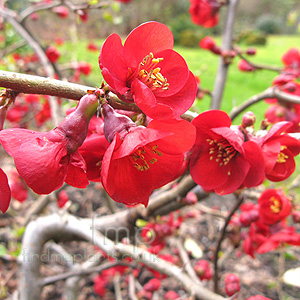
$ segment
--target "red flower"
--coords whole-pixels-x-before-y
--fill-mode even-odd
[[[238,64],[238,69],[241,71],[247,72],[251,72],[256,70],[257,69],[246,61],[247,60],[241,59]]]
[[[195,266],[194,267],[195,270],[201,281],[202,280],[210,280],[212,276],[212,272],[208,261],[206,260],[199,260]]]
[[[90,51],[94,52],[99,50],[97,45],[95,43],[91,42],[89,42],[87,46],[87,49]]]
[[[300,142],[294,138],[286,134],[281,134],[294,125],[290,122],[279,122],[272,126],[266,135],[262,139],[262,152],[264,157],[265,163],[265,174],[266,178],[272,181],[281,181],[287,179],[295,170],[295,165],[294,156],[298,155],[300,151]]]
[[[4,213],[6,212],[9,206],[10,201],[11,197],[11,191],[9,186],[7,177],[3,170],[0,167],[0,210]]]
[[[213,27],[217,24],[219,20],[219,16],[218,14],[220,6],[220,5],[217,0],[190,0],[191,4],[190,8],[189,9],[189,13],[191,14],[191,18],[194,23],[202,26],[206,28]]]
[[[59,17],[63,18],[67,18],[69,14],[69,12],[68,8],[67,8],[64,6],[57,6],[53,8],[52,7],[52,11],[58,15]]]
[[[169,291],[165,294],[164,299],[167,300],[173,300],[180,299],[180,296],[174,291]]]
[[[197,129],[196,141],[191,158],[190,167],[190,171],[194,181],[207,190],[213,190],[218,194],[227,194],[233,192],[242,186],[250,187],[258,185],[263,181],[264,171],[264,166],[263,157],[259,146],[255,143],[251,141],[243,142],[243,136],[230,129],[231,121],[226,113],[218,110],[211,110],[201,114],[194,119],[192,123]]]
[[[216,54],[220,55],[221,53],[221,49],[216,45],[215,41],[212,37],[208,36],[206,36],[199,42],[199,46],[203,49],[207,49],[211,51]]]
[[[81,98],[81,100],[76,110],[65,118],[56,128],[48,132],[41,133],[24,129],[8,129],[0,131],[0,140],[5,150],[14,158],[16,167],[19,173],[24,179],[29,187],[39,194],[48,194],[62,186],[63,182],[79,188],[85,188],[89,183],[86,177],[86,166],[84,160],[77,149],[81,146],[87,134],[88,122],[95,110],[90,108],[98,105],[98,101],[97,96],[92,93]]]
[[[299,49],[295,48],[291,48],[281,57],[282,61],[285,66],[285,71],[292,70],[296,71],[296,75],[300,73],[300,54]]]
[[[259,210],[259,216],[261,221],[267,225],[271,225],[280,221],[286,218],[291,212],[291,203],[290,201],[281,190],[272,189],[268,189],[263,192],[260,196],[258,200]]]
[[[272,300],[272,299],[265,297],[261,295],[256,295],[254,296],[249,297],[245,300]]]
[[[300,234],[296,232],[294,227],[290,226],[282,229],[269,237],[265,241],[265,242],[260,245],[257,250],[257,253],[262,254],[276,249],[280,246],[284,246],[284,242],[290,245],[294,245],[299,246],[300,244]]]
[[[28,187],[25,182],[23,178],[14,170],[9,174],[9,179],[11,190],[11,196],[15,199],[20,202],[24,202],[27,198],[28,192]]]
[[[105,189],[113,200],[129,205],[134,205],[138,203],[148,204],[149,197],[153,190],[160,187],[173,180],[180,175],[184,161],[184,153],[192,147],[195,137],[195,129],[191,124],[183,120],[179,121],[173,120],[165,123],[153,119],[146,128],[142,126],[137,126],[127,117],[115,113],[109,105],[104,105],[103,112],[105,123],[104,131],[107,139],[111,143],[104,155],[101,174],[102,183]]]
[[[225,277],[225,289],[226,293],[228,296],[232,296],[233,295],[239,291],[240,291],[240,281],[238,276],[234,274],[230,273],[227,273]]]
[[[57,204],[59,208],[65,207],[63,206],[69,201],[69,197],[66,191],[63,190],[59,192],[57,199]]]
[[[106,277],[99,275],[98,276],[94,278],[94,292],[98,295],[102,297],[104,297],[107,292],[108,279]]]
[[[155,278],[152,279],[151,279],[144,285],[143,289],[148,292],[152,292],[153,293],[155,291],[159,290],[159,289],[161,285],[161,283],[159,279]]]
[[[49,46],[46,50],[46,55],[48,58],[50,62],[54,63],[58,60],[60,56],[60,52],[54,47],[53,46]]]
[[[195,99],[197,90],[197,85],[194,75],[190,72],[186,63],[183,57],[173,50],[173,35],[169,28],[163,24],[156,22],[149,22],[141,25],[134,29],[128,36],[123,47],[121,39],[117,34],[113,34],[108,37],[102,46],[99,58],[99,64],[104,78],[112,90],[125,102],[135,102],[142,110],[147,115],[152,118],[169,118],[178,117],[190,108]]]

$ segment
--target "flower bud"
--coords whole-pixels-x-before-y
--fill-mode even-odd
[[[184,203],[188,205],[192,205],[197,203],[198,199],[196,194],[193,192],[188,192],[186,196],[183,200]]]
[[[254,48],[249,48],[246,50],[246,54],[249,55],[255,55],[256,53],[256,49]]]
[[[240,125],[244,128],[251,126],[253,126],[255,124],[256,118],[253,112],[249,111],[247,112],[243,115],[242,121],[242,125]]]
[[[300,211],[296,210],[293,210],[292,214],[292,218],[295,224],[296,223],[300,223]]]
[[[155,278],[154,278],[150,280],[144,285],[143,289],[145,290],[145,291],[153,293],[153,292],[158,290],[160,288],[161,284],[160,280]]]
[[[131,127],[137,127],[137,125],[128,117],[124,115],[122,115],[116,112],[115,111],[109,104],[105,103],[102,107],[102,113],[104,117],[104,132],[105,136],[109,143],[113,142],[114,137],[117,132],[120,134],[121,138],[129,132]]]
[[[297,86],[295,82],[290,82],[292,81],[288,82],[282,86],[282,89],[286,90],[291,93],[295,92],[297,88]]]
[[[201,260],[199,261],[198,261],[194,268],[196,272],[200,279],[201,280],[205,280],[203,279],[210,280],[212,276],[211,268],[210,270],[209,262],[205,260]]]

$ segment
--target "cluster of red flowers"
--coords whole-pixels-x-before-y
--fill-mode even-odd
[[[231,120],[225,112],[214,110],[205,112],[196,117],[191,123],[180,118],[191,106],[196,98],[197,84],[195,77],[190,71],[183,57],[173,50],[173,36],[169,28],[159,22],[147,22],[134,29],[128,36],[123,46],[120,36],[116,34],[110,35],[102,46],[99,57],[99,64],[107,86],[83,97],[75,111],[68,115],[62,123],[49,132],[42,133],[21,129],[7,129],[0,132],[0,140],[3,147],[15,160],[16,168],[31,189],[40,194],[47,194],[58,188],[65,182],[76,187],[86,187],[90,181],[100,181],[107,192],[115,201],[130,205],[141,203],[147,205],[152,191],[172,181],[184,173],[189,166],[193,180],[207,191],[214,191],[219,194],[228,194],[244,187],[253,187],[262,183],[265,178],[274,181],[280,181],[289,177],[295,170],[294,156],[300,153],[300,142],[284,133],[293,125],[289,122],[281,122],[274,125],[264,137],[256,137],[247,131],[247,126],[253,125],[253,116],[248,114],[243,120],[242,126],[231,126]],[[135,103],[146,116],[143,125],[138,125],[130,117],[141,118],[137,114],[114,110],[107,102],[102,100],[102,119],[93,117],[97,109],[98,98],[106,99],[109,90],[127,103]],[[79,64],[78,72],[88,73],[91,69],[85,64]]]
[[[299,49],[295,48],[290,48],[282,57],[282,61],[284,65],[281,74],[274,78],[273,83],[273,87],[291,95],[300,96],[300,85],[299,81],[300,75],[300,53]],[[300,105],[295,103],[283,102],[278,103],[277,99],[266,99],[266,102],[271,105],[265,112],[266,119],[272,124],[281,121],[289,121],[293,123],[293,126],[288,130],[291,132],[299,132],[300,130],[299,124],[300,120]]]

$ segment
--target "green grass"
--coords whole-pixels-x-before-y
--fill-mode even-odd
[[[235,104],[237,106],[252,96],[261,92],[270,87],[274,78],[277,74],[277,72],[265,70],[247,73],[239,71],[237,67],[238,58],[235,58],[229,69],[227,81],[222,103],[221,109],[229,113]],[[187,48],[176,46],[174,49],[184,57],[192,72],[201,77],[201,84],[202,88],[212,90],[214,85],[215,76],[218,68],[219,57],[208,51],[203,50],[199,48]],[[247,57],[254,63],[280,67],[282,66],[281,59],[282,54],[290,48],[300,46],[300,41],[299,36],[268,36],[267,46],[257,46],[257,55]],[[61,51],[66,54],[62,61],[68,61],[75,58],[79,61],[86,61],[92,64],[93,68],[92,73],[85,81],[85,83],[94,86],[99,86],[102,80],[101,74],[98,65],[98,53],[86,51],[87,42],[80,42],[77,47],[73,47],[70,43],[66,43],[61,47]],[[269,106],[262,101],[248,108],[255,113],[259,122],[264,118],[264,111]],[[202,112],[210,108],[210,98],[206,95],[204,99],[197,101],[195,106],[198,112]],[[235,125],[241,121],[241,116],[234,121]],[[215,38],[219,46],[221,42],[220,38]],[[100,46],[103,41],[93,41]],[[240,45],[240,49],[246,49],[247,46]]]

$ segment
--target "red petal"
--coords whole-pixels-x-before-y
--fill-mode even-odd
[[[216,188],[215,191],[217,194],[222,195],[233,193],[235,191],[242,185],[250,167],[250,164],[243,158],[237,155],[229,164],[231,168],[230,171],[230,175],[227,174],[227,180],[223,185]],[[211,174],[212,177],[215,174]]]
[[[148,116],[152,118],[158,119],[162,119],[165,118],[169,119],[173,118],[173,113],[171,107],[164,104],[161,104],[157,103],[157,100],[155,96],[152,91],[148,88],[148,86],[143,83],[139,80],[135,79],[131,85],[131,89],[134,99],[135,102],[140,109]]]
[[[79,188],[86,188],[86,187],[89,183],[86,172],[86,165],[84,160],[80,153],[76,151],[70,155],[70,161],[68,167],[68,171],[65,180],[66,183],[72,186]]]
[[[2,169],[0,167],[0,210],[4,213],[6,212],[9,206],[11,197],[11,193],[10,188],[8,183],[8,179],[6,175]]]
[[[245,143],[244,142],[243,147],[245,151],[245,158],[250,164],[250,168],[243,184],[247,187],[252,187],[261,184],[264,178],[265,168],[264,158],[261,149],[255,142],[249,141]]]
[[[155,53],[167,49],[173,49],[174,42],[173,35],[169,28],[165,25],[161,23],[155,22],[148,22],[142,24],[131,31],[126,40],[124,46],[124,57],[135,65],[139,64],[145,56],[150,54],[150,52]]]
[[[211,128],[224,127],[230,127],[231,125],[231,120],[228,115],[224,112],[219,110],[210,110],[200,114],[195,118],[193,119],[192,123],[197,129],[197,135],[199,130],[199,132],[204,132]]]
[[[177,92],[177,93],[168,97],[165,97],[165,95],[156,95],[156,101],[163,104],[167,105],[171,107],[173,111],[173,115],[176,117],[181,115],[187,111],[192,105],[194,103],[197,91],[197,83],[194,75],[190,71],[190,75],[186,83],[181,90]]]
[[[280,152],[281,145],[280,143],[277,139],[266,142],[262,147],[262,151],[264,159],[265,165],[265,170],[266,174],[270,173],[274,167],[277,162],[278,155]]]

